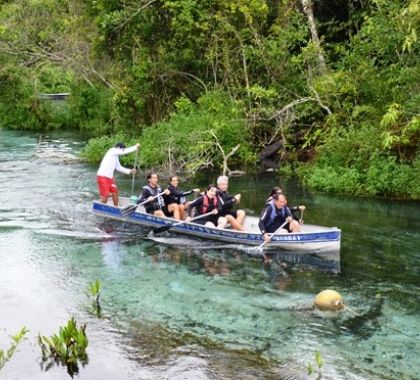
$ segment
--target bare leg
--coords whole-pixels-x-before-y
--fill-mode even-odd
[[[108,196],[104,197],[101,196],[100,199],[101,202],[106,204],[108,200]]]
[[[241,227],[243,226],[246,215],[245,211],[241,209],[240,209],[238,210],[237,211],[237,216],[236,221]]]
[[[177,204],[173,203],[168,206],[168,211],[173,213],[173,218],[177,220],[180,220],[180,213],[179,208]]]
[[[293,221],[289,223],[289,228],[292,233],[300,232],[300,225],[298,221],[294,220]]]
[[[119,205],[118,194],[118,190],[112,193],[112,197],[114,205],[114,206],[118,206]]]
[[[183,204],[179,204],[178,207],[179,207],[180,219],[181,220],[185,220],[185,205]]]
[[[163,212],[162,210],[155,210],[154,213],[155,216],[163,217],[167,217],[166,216]]]
[[[228,214],[225,217],[227,221],[227,223],[230,223],[231,227],[236,230],[243,231],[243,228],[241,224],[237,222],[237,218],[236,220],[232,215]]]
[[[223,229],[224,228],[225,228],[228,222],[227,218],[225,217],[219,217],[218,219],[218,223],[217,228]]]

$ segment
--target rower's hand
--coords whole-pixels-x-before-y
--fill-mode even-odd
[[[189,216],[188,215],[185,219],[186,222],[190,222],[192,218]]]
[[[303,211],[307,208],[303,205],[299,205],[298,208],[300,211]]]
[[[194,189],[193,188],[193,192],[198,193],[200,192],[200,189],[198,188]]]
[[[169,189],[165,189],[163,193],[166,195],[170,195],[170,193],[171,193]]]
[[[130,174],[135,174],[137,172],[136,168],[134,168],[130,170]]]
[[[212,212],[213,215],[217,215],[218,214],[218,210],[217,209],[213,209]]]
[[[264,233],[263,237],[264,241],[268,243],[271,239],[271,237],[268,233]]]
[[[154,197],[153,196],[149,196],[147,200],[149,202],[153,202],[154,201]]]
[[[241,199],[241,194],[236,194],[234,197],[236,205],[237,204],[239,204]]]
[[[136,149],[136,150],[140,149],[140,143],[138,143],[135,145]]]
[[[293,221],[293,217],[289,216],[286,218],[286,220],[289,224],[290,223]]]

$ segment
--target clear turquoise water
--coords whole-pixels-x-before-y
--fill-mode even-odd
[[[89,363],[79,369],[78,379],[261,379],[306,378],[308,362],[314,364],[316,350],[320,352],[324,362],[321,372],[324,379],[417,379],[420,372],[419,271],[420,265],[420,203],[337,196],[310,192],[291,182],[283,182],[291,204],[305,203],[305,219],[307,223],[341,227],[343,234],[341,256],[325,258],[302,256],[284,253],[275,258],[272,266],[264,266],[259,259],[231,249],[210,249],[188,240],[161,239],[157,242],[143,237],[142,232],[123,232],[113,226],[105,226],[90,213],[91,201],[96,198],[95,168],[76,161],[84,139],[67,135],[44,136],[0,130],[0,177],[3,189],[0,205],[0,301],[1,307],[0,348],[7,348],[8,337],[25,325],[30,331],[18,351],[0,372],[1,379],[68,379],[65,367],[55,366],[46,371],[42,366],[35,336],[53,334],[73,315],[81,323],[87,323]],[[242,205],[251,214],[258,214],[267,192],[281,180],[272,173],[261,176],[231,179],[231,193],[242,192]],[[342,294],[349,309],[334,318],[312,312],[311,306],[316,293],[327,288],[333,288]],[[98,278],[103,286],[100,319],[93,313],[86,293],[88,284]],[[122,193],[130,195],[132,178],[117,176]],[[206,178],[187,187],[203,187],[216,178]],[[145,181],[137,180],[136,189]]]

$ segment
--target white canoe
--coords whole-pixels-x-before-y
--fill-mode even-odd
[[[93,212],[97,215],[110,219],[118,220],[124,223],[131,224],[151,229],[178,224],[168,230],[172,233],[185,235],[201,239],[216,241],[222,243],[246,246],[257,246],[261,245],[263,241],[261,233],[258,227],[258,218],[251,216],[246,217],[244,225],[244,231],[237,231],[230,229],[219,229],[215,227],[209,227],[193,222],[184,222],[180,225],[178,221],[171,218],[159,217],[146,213],[143,207],[139,206],[136,211],[128,216],[124,217],[121,212],[122,207],[129,204],[129,198],[120,198],[121,207],[117,207],[110,204],[105,204],[98,201],[93,201]],[[304,252],[335,252],[340,250],[341,238],[341,231],[335,227],[330,228],[319,226],[303,224],[299,233],[287,233],[274,235],[269,243],[264,246],[264,249],[271,250],[288,250]]]

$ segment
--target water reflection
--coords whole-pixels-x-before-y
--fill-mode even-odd
[[[151,239],[161,251],[161,259],[180,263],[183,255],[186,258],[194,257],[202,261],[201,265],[208,274],[212,276],[217,275],[227,276],[231,273],[230,264],[237,265],[246,261],[250,262],[263,262],[263,258],[249,253],[247,249],[236,248],[226,248],[226,245],[220,246],[191,239],[158,237]],[[335,251],[316,254],[309,254],[306,252],[286,252],[270,253],[272,267],[281,268],[291,268],[297,266],[304,268],[308,268],[336,274],[340,273],[340,252]],[[182,261],[188,264],[188,259]],[[268,271],[271,265],[267,265]]]
[[[122,264],[125,250],[123,245],[118,240],[104,239],[101,243],[101,251],[102,259],[105,265],[110,268],[115,270],[119,268]]]
[[[168,262],[168,261],[177,266],[182,265],[187,266],[190,270],[197,271],[197,267],[201,267],[200,272],[205,273],[210,276],[214,276],[219,275],[228,277],[231,271],[229,260],[230,262],[232,258],[228,259],[222,255],[213,255],[210,253],[197,252],[194,248],[181,248],[170,246],[158,245],[153,247],[155,253],[157,249],[159,253],[155,254],[151,249],[148,249],[149,254],[152,254],[151,259],[154,262]]]

